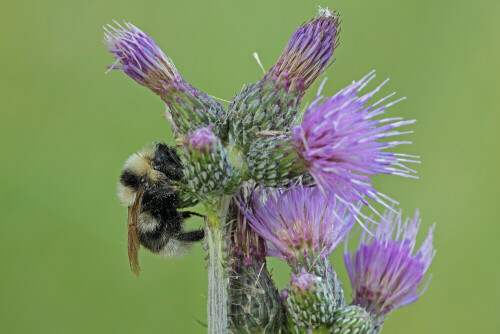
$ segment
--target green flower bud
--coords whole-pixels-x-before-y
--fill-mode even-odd
[[[185,153],[183,162],[185,179],[188,180],[188,185],[190,189],[204,201],[209,202],[216,201],[221,195],[234,193],[239,187],[241,183],[241,174],[229,163],[229,155],[218,137],[217,138],[208,126],[197,130],[190,134],[185,143],[184,148]]]
[[[299,156],[293,142],[288,134],[272,134],[257,138],[250,142],[249,150],[246,156],[247,170],[249,176],[261,185],[272,187],[286,186],[289,182],[306,173],[305,165]]]
[[[335,311],[334,316],[334,323],[329,333],[332,334],[375,334],[374,326],[372,317],[368,311],[361,307],[356,305],[351,305],[339,310]]]
[[[225,114],[225,110],[221,104],[215,101],[208,95],[200,91],[184,81],[180,75],[176,75],[175,80],[170,81],[165,87],[160,96],[167,103],[167,116],[171,121],[175,132],[179,135],[184,135],[190,132],[203,127],[210,126],[215,135],[221,138],[225,138],[227,134],[226,126],[222,120]]]
[[[286,45],[281,56],[277,62],[261,80],[247,87],[234,98],[229,108],[228,115],[230,127],[230,135],[236,145],[246,149],[247,145],[259,131],[288,131],[290,127],[295,121],[302,96],[314,81],[327,67],[338,44],[338,39],[340,19],[337,14],[326,9],[320,9],[318,16],[297,28]]]
[[[289,317],[295,329],[294,331],[299,333],[304,330],[323,328],[328,328],[332,326],[335,320],[334,313],[345,306],[345,301],[340,281],[338,281],[336,273],[331,268],[323,270],[322,275],[318,275],[314,272],[309,272],[303,268],[298,274],[292,273],[290,285],[289,289],[282,292],[282,298],[284,298]]]
[[[230,136],[236,146],[246,148],[251,140],[256,137],[257,133],[261,131],[287,130],[293,122],[299,106],[300,102],[299,96],[295,94],[289,94],[281,83],[283,79],[276,81],[264,78],[256,83],[251,84],[240,92],[233,100],[228,111],[228,121],[230,125]]]

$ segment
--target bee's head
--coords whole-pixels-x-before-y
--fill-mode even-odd
[[[160,186],[168,181],[168,177],[158,168],[154,168],[158,166],[158,147],[157,143],[145,147],[139,152],[132,155],[125,162],[120,178],[120,182],[118,186],[118,196],[121,202],[125,206],[129,206],[133,204],[135,200],[137,191],[140,187],[144,188],[152,188]]]
[[[177,181],[181,181],[183,177],[182,165],[179,157],[175,149],[161,142],[154,142],[154,153],[151,159],[153,168],[163,173],[170,180]]]

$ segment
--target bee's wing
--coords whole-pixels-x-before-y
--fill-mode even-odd
[[[133,273],[138,277],[140,273],[140,268],[138,260],[138,257],[140,245],[137,229],[137,225],[140,213],[141,205],[143,190],[139,189],[136,195],[135,201],[132,205],[128,207],[128,219],[127,223],[128,235],[128,254],[130,267]]]

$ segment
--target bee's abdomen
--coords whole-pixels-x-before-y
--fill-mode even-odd
[[[155,253],[159,253],[167,244],[171,239],[181,231],[182,223],[182,216],[176,211],[166,211],[162,212],[152,211],[145,211],[140,214],[138,228],[139,239],[142,245]]]
[[[160,228],[149,231],[145,231],[138,227],[138,232],[139,240],[142,245],[149,250],[154,253],[159,253],[164,246],[169,242],[169,237],[164,230]]]

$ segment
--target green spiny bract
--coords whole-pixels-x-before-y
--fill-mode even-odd
[[[250,143],[248,152],[246,156],[247,171],[250,177],[260,184],[265,186],[274,187],[286,186],[291,180],[305,174],[306,170],[294,147],[293,143],[290,139],[290,135],[286,134],[279,134],[277,135],[268,135],[254,139]]]
[[[355,305],[351,305],[339,310],[335,311],[334,316],[334,323],[330,330],[329,334],[375,334],[372,316],[363,308],[359,306]]]
[[[225,111],[222,105],[214,100],[209,96],[184,81],[182,77],[178,76],[166,85],[160,96],[168,106],[167,111],[167,116],[171,119],[173,128],[177,135],[185,135],[197,129],[210,126],[215,135],[222,139],[226,138],[227,132],[223,119],[225,115]]]
[[[341,283],[338,279],[336,272],[330,267],[319,269],[314,268],[313,272],[308,272],[303,267],[298,274],[292,273],[290,285],[288,289],[283,291],[282,296],[284,300],[288,316],[294,325],[294,332],[301,333],[309,329],[330,328],[333,324],[335,320],[334,313],[346,306]]]
[[[272,79],[264,78],[256,83],[250,85],[244,89],[233,99],[228,111],[228,120],[230,137],[236,145],[246,150],[250,141],[254,139],[259,131],[268,131],[289,129],[294,120],[296,114],[300,103],[299,97],[295,94],[290,94],[279,82],[275,83]]]
[[[229,249],[230,256],[228,261],[230,282],[229,297],[229,327],[234,334],[244,333],[248,334],[253,333],[257,334],[264,333],[271,334],[278,333],[284,322],[284,308],[277,289],[267,268],[265,241],[249,227],[247,219],[240,210],[237,204],[233,203],[229,210],[232,223],[230,232]],[[244,183],[239,196],[248,198],[249,190],[254,184]]]
[[[182,188],[180,193],[179,194],[179,202],[177,206],[179,209],[191,207],[196,205],[199,203],[199,199],[193,194],[184,190],[188,190],[186,185],[182,185]]]
[[[255,261],[251,263],[246,262],[243,257],[235,256],[231,258],[231,266],[233,271],[230,277],[230,289],[229,293],[230,303],[229,307],[230,317],[230,328],[233,333],[265,333],[269,334],[278,333],[284,321],[284,313],[283,306],[276,288],[269,272],[266,267],[265,262]]]

